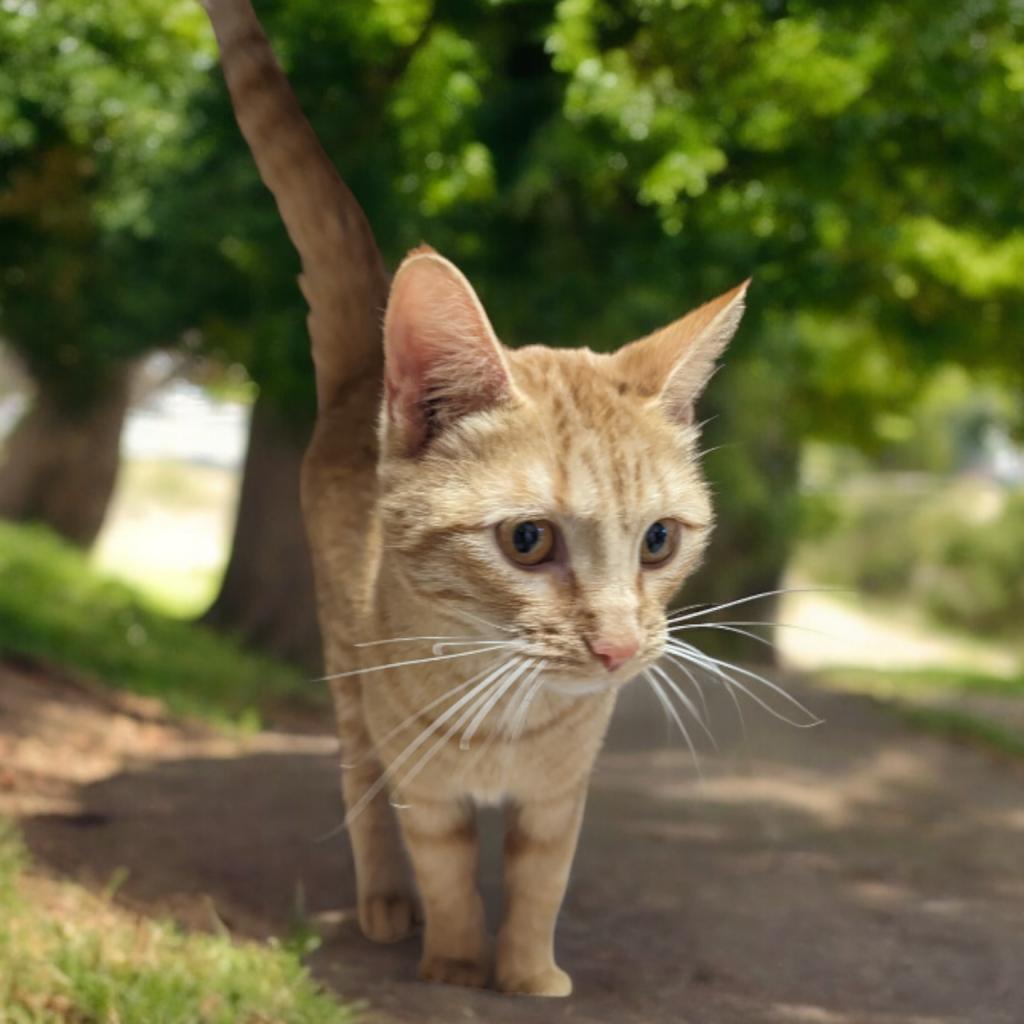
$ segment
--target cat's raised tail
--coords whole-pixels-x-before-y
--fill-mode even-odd
[[[220,47],[223,71],[239,126],[252,152],[263,181],[272,192],[289,236],[301,258],[300,286],[309,306],[308,324],[315,367],[318,404],[322,414],[331,408],[353,380],[380,379],[382,367],[381,325],[390,281],[369,223],[356,200],[338,174],[305,117],[251,5],[250,0],[203,0]]]

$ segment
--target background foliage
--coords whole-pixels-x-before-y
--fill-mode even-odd
[[[1021,387],[1024,295],[1024,5],[1018,0],[823,3],[806,0],[559,0],[351,0],[263,0],[256,5],[306,112],[367,212],[389,261],[426,239],[458,262],[477,285],[504,340],[608,347],[649,330],[751,274],[755,279],[747,322],[707,400],[709,468],[724,510],[711,589],[736,591],[776,579],[801,520],[795,485],[801,445],[815,436],[881,454],[934,370],[956,363],[1009,389]],[[0,327],[47,386],[73,398],[116,357],[199,328],[207,351],[247,367],[264,397],[305,430],[312,393],[296,260],[234,123],[201,13],[190,3],[116,0],[97,9],[63,0],[5,0],[0,15],[0,244],[5,254],[0,300]]]
[[[169,224],[157,220],[154,207],[160,194],[174,186],[189,118],[187,106],[214,63],[203,12],[188,0],[137,0],[85,5],[68,0],[5,0],[0,14],[0,333],[16,348],[39,383],[71,405],[85,400],[113,363],[158,344],[175,343],[192,322],[193,307],[173,285],[166,244]]]
[[[1021,322],[1024,267],[1024,170],[1015,156],[1024,142],[1024,11],[1012,0],[984,0],[937,9],[925,3],[674,2],[436,3],[407,0],[326,5],[294,0],[257,5],[304,108],[365,208],[391,261],[424,237],[466,267],[507,339],[611,347],[753,273],[752,324],[741,337],[776,373],[789,372],[787,413],[801,430],[871,441],[879,406],[897,408],[915,394],[922,372],[944,358],[1020,371],[1013,328]],[[186,252],[197,275],[220,282],[221,317],[236,303],[249,311],[239,351],[257,368],[264,352],[304,345],[291,282],[295,264],[231,119],[220,83],[212,79],[193,101],[190,175],[177,191],[190,216],[170,216],[170,224],[187,225]]]

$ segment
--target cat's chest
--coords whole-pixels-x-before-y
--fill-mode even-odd
[[[526,708],[512,693],[490,703],[476,698],[463,700],[449,679],[432,686],[421,676],[411,679],[392,678],[389,686],[364,688],[364,712],[382,769],[387,772],[393,801],[398,804],[410,799],[468,797],[481,806],[495,805],[510,799],[532,799],[572,786],[588,774],[601,743],[611,708],[609,702],[598,699],[560,703],[546,693]]]

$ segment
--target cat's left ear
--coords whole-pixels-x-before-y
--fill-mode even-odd
[[[384,324],[385,368],[385,396],[388,437],[404,455],[416,455],[435,435],[463,416],[498,406],[511,396],[511,382],[504,351],[472,286],[456,266],[427,246],[410,253],[400,266],[393,281]]]
[[[736,287],[699,307],[670,325],[624,347],[613,358],[616,373],[644,393],[657,396],[668,417],[682,424],[693,423],[695,403],[713,374],[717,360],[737,330],[744,308],[749,279]]]

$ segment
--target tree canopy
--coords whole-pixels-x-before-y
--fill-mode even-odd
[[[332,6],[309,0],[257,4],[305,111],[365,208],[389,257],[426,239],[460,263],[478,286],[506,340],[611,346],[680,314],[690,305],[753,273],[752,322],[740,336],[741,362],[790,376],[785,414],[799,430],[869,442],[878,409],[907,401],[926,368],[947,360],[1017,372],[1024,272],[1024,13],[1014,0],[981,0],[937,7],[923,1],[826,4],[795,0],[636,0],[614,4],[591,0],[359,0]],[[201,325],[215,348],[242,360],[267,392],[293,408],[309,388],[302,309],[294,287],[296,262],[233,122],[201,13],[190,0],[121,0],[103,5],[6,0],[0,19],[0,234],[6,259],[0,286],[0,328],[26,355],[34,372],[73,393],[107,360]]]
[[[758,375],[787,374],[785,418],[800,430],[870,442],[877,411],[907,402],[927,368],[947,360],[1019,373],[1024,269],[1024,13],[1013,0],[982,0],[937,8],[922,1],[828,4],[780,0],[693,0],[445,2],[356,0],[343,6],[293,0],[258,6],[302,104],[391,257],[426,239],[457,261],[477,284],[505,339],[609,347],[678,315],[691,305],[753,273],[752,322],[740,336],[741,358]],[[219,84],[194,113],[195,160],[186,197],[197,229],[189,244],[206,248],[196,272],[222,266],[223,333],[254,368],[267,361],[283,386],[287,350],[305,346],[293,284],[295,264],[235,131]]]
[[[115,0],[101,4],[82,4],[72,0],[4,0],[0,13],[0,334],[18,350],[41,386],[69,406],[87,400],[96,382],[118,361],[159,343],[174,343],[195,313],[175,286],[163,241],[168,225],[154,218],[154,202],[162,191],[174,187],[175,170],[180,161],[192,90],[207,79],[215,58],[203,14],[190,0]]]
[[[388,259],[425,240],[458,262],[476,284],[504,340],[612,347],[678,316],[691,306],[753,274],[749,316],[728,358],[728,386],[711,386],[709,444],[740,442],[711,455],[711,477],[729,494],[733,520],[720,541],[764,554],[791,530],[796,456],[801,438],[817,436],[870,447],[909,405],[932,369],[951,363],[1020,383],[1024,280],[1024,10],[1018,0],[813,2],[806,0],[348,0],[262,0],[256,4],[305,112],[367,213]],[[303,306],[295,284],[297,261],[235,125],[222,80],[212,69],[212,38],[192,0],[115,0],[105,5],[5,0],[0,11],[0,239],[5,257],[0,289],[0,327],[52,389],[73,397],[116,358],[197,326],[208,350],[245,365],[268,401],[303,425],[314,400]]]

